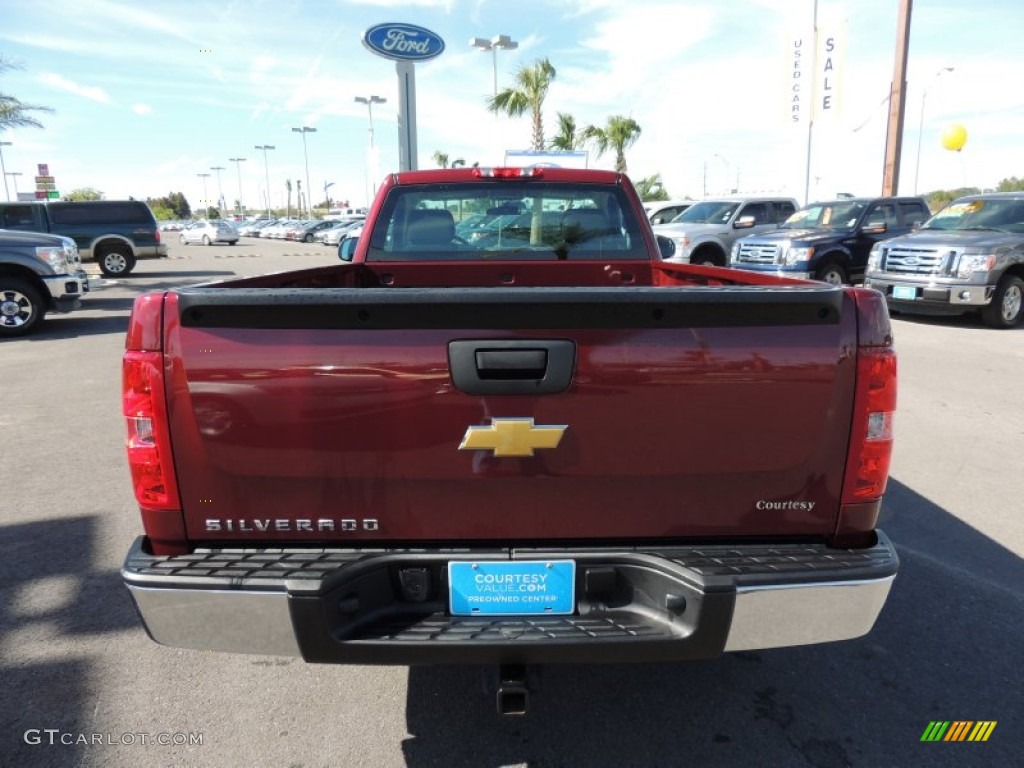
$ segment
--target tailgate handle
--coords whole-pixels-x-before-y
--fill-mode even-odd
[[[540,379],[544,377],[547,366],[548,352],[543,349],[512,349],[508,350],[476,350],[475,357],[478,376],[482,379]]]
[[[468,394],[477,395],[525,394],[551,394],[564,391],[570,384],[575,366],[576,346],[572,340],[458,340],[449,343],[449,366],[453,382],[456,388]]]

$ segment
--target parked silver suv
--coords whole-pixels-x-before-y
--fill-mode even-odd
[[[930,314],[961,314],[972,310],[979,311],[984,322],[992,328],[1011,328],[1024,319],[1024,191],[969,196],[957,199],[930,219],[915,233],[878,243],[870,253],[865,284],[883,293],[891,309],[902,312]]]
[[[675,245],[675,251],[669,260],[716,266],[728,266],[730,252],[736,239],[747,235],[775,229],[798,209],[793,198],[770,197],[735,197],[710,199],[695,203],[670,223],[654,226],[654,233],[668,237]]]

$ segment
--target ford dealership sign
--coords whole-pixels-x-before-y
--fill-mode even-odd
[[[445,50],[445,44],[439,35],[424,28],[409,24],[397,23],[384,23],[373,26],[364,32],[362,38],[363,45],[376,54],[386,58],[401,61],[423,61],[437,57]]]

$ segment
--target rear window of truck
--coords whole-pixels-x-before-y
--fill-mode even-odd
[[[371,234],[366,261],[400,261],[557,260],[650,259],[641,235],[640,225],[620,187],[548,182],[533,179],[486,182],[397,186],[389,192]]]
[[[152,213],[144,203],[131,201],[86,201],[56,204],[49,207],[52,221],[56,224],[101,224],[105,225],[124,224],[138,224],[155,226],[155,220]]]

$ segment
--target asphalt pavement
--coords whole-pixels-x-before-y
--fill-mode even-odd
[[[894,318],[901,373],[896,448],[882,526],[898,546],[902,567],[880,621],[866,638],[837,644],[728,655],[713,661],[679,664],[546,667],[526,718],[501,719],[483,690],[481,669],[473,667],[349,667],[309,665],[294,659],[208,653],[163,648],[146,638],[118,572],[125,553],[141,529],[124,456],[120,393],[120,360],[131,302],[143,291],[221,278],[337,263],[333,248],[243,239],[237,246],[179,246],[171,233],[171,259],[141,262],[132,276],[114,282],[97,278],[85,310],[50,318],[36,336],[0,342],[0,765],[5,766],[551,766],[1007,766],[1020,764],[1024,737],[1021,664],[1024,633],[1024,406],[1024,330],[989,331],[976,318]],[[986,743],[921,742],[925,728],[934,720],[997,721]]]

